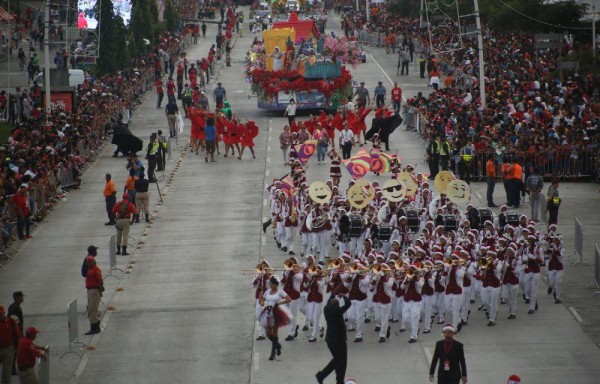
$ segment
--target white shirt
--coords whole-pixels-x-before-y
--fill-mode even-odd
[[[295,116],[297,107],[295,103],[293,104],[290,103],[287,107],[286,110],[286,115],[291,116]]]
[[[343,129],[341,133],[341,140],[342,144],[351,143],[353,138],[353,132],[349,129]]]
[[[282,289],[278,289],[275,294],[271,294],[271,290],[267,289],[263,296],[265,301],[264,304],[266,306],[273,306],[286,296],[286,294]]]

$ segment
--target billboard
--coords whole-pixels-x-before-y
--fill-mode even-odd
[[[96,6],[99,1],[112,1],[110,0],[78,0],[78,13],[77,24],[79,29],[96,29],[98,22],[96,12]],[[131,11],[132,7],[131,0],[112,0],[115,15],[121,16],[126,27],[128,25],[131,17]]]

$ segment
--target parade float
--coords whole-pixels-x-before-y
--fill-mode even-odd
[[[245,71],[246,80],[251,84],[251,91],[257,98],[258,108],[273,111],[284,111],[292,98],[296,101],[297,109],[329,109],[332,103],[338,104],[352,95],[352,77],[345,65],[357,66],[360,61],[360,48],[346,38],[320,34],[314,20],[300,20],[294,11],[287,21],[273,23],[273,28],[263,32],[263,43],[254,44],[248,53]]]

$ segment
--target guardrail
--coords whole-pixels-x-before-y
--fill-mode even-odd
[[[586,287],[588,288],[592,288],[597,290],[591,296],[600,295],[600,249],[596,243],[595,247],[594,268],[594,281]]]

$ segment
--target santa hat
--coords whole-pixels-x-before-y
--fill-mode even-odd
[[[509,376],[507,383],[508,384],[519,384],[521,383],[521,379],[518,375],[512,374],[514,375]]]

